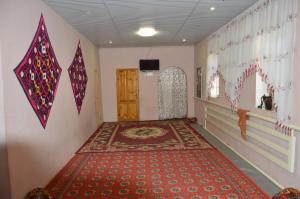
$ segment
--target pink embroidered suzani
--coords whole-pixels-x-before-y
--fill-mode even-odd
[[[15,69],[14,71],[29,101],[37,116],[41,123],[45,129],[47,122],[55,97],[61,73],[62,69],[60,67],[58,63],[47,32],[46,26],[44,20],[43,15],[41,15],[38,27],[36,33],[32,42],[25,56],[19,65]]]
[[[75,56],[72,63],[68,69],[68,71],[74,96],[78,112],[79,114],[80,112],[83,100],[85,96],[86,88],[88,79],[82,54],[80,42],[79,41],[78,46],[75,55]]]

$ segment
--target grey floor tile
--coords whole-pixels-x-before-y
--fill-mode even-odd
[[[255,182],[259,186],[265,191],[271,195],[271,196],[280,191],[280,188],[266,177],[259,171],[244,160],[229,148],[204,129],[203,127],[197,124],[193,124],[192,126],[211,144],[221,152],[229,159],[241,170]]]

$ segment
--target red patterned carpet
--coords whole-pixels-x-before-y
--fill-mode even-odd
[[[184,120],[171,120],[167,121],[158,121],[136,122],[124,122],[104,123],[99,130],[95,132],[78,152],[78,153],[97,152],[126,151],[144,151],[163,150],[186,149],[200,149],[211,148],[211,146]]]
[[[76,154],[73,158],[57,175],[49,184],[46,188],[55,199],[83,199],[87,198],[100,199],[209,199],[216,199],[221,198],[234,199],[238,198],[249,199],[266,199],[270,197],[265,193],[252,181],[219,152],[208,144],[203,145],[204,139],[200,137],[196,137],[192,134],[186,138],[186,142],[182,141],[183,139],[177,137],[177,143],[185,144],[181,149],[171,150],[167,147],[174,148],[169,143],[164,147],[159,148],[159,143],[154,139],[166,140],[171,139],[175,139],[173,135],[176,124],[173,125],[173,131],[159,132],[148,127],[158,127],[149,122],[142,124],[148,128],[142,129],[136,129],[143,127],[132,123],[122,123],[122,126],[117,123],[105,123],[102,127],[100,132],[109,132],[115,134],[115,139],[108,135],[110,141],[104,140],[102,142],[108,144],[107,148],[101,147],[99,151],[98,144],[92,150],[103,153],[92,153],[89,148],[86,149],[89,153]],[[115,142],[119,142],[122,135],[126,135],[132,138],[132,142],[126,141],[126,147],[121,149],[125,151],[105,152],[105,150],[112,151],[108,149]],[[188,124],[183,128],[181,123],[175,132],[196,132]],[[209,146],[201,149],[183,150],[191,142],[199,147],[198,139],[201,139],[200,146]],[[147,146],[156,146],[149,151],[141,151],[146,149],[139,146],[142,144],[141,139],[145,141]],[[91,147],[92,140],[97,137],[97,133],[88,140],[85,146]],[[131,144],[135,147],[127,149]],[[169,129],[165,127],[161,129]],[[140,136],[144,138],[136,138]],[[128,129],[135,129],[131,131]]]

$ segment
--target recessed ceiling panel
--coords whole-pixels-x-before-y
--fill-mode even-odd
[[[215,31],[254,3],[258,0],[45,0],[43,1],[51,7],[69,23],[98,46],[145,46],[152,45],[183,45],[182,38],[188,39],[184,44],[190,44],[199,41]],[[145,26],[152,26],[160,33],[151,38],[142,38],[135,34],[138,29]],[[215,11],[210,10],[211,6],[215,7]],[[112,40],[112,44],[108,43]]]

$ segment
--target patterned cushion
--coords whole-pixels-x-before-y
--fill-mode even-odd
[[[297,189],[291,188],[287,188],[285,189],[284,189],[278,193],[273,196],[272,199],[300,199],[300,193]]]
[[[45,189],[41,188],[36,188],[34,189],[28,193],[25,197],[25,199],[53,199]]]

